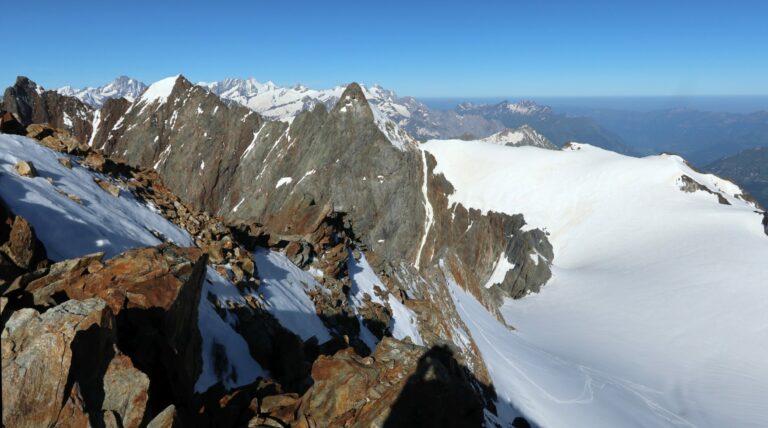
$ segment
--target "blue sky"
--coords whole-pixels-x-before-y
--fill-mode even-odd
[[[528,1],[352,1],[274,2],[221,0],[215,1],[33,1],[5,3],[0,19],[5,38],[0,69],[0,86],[11,84],[17,74],[25,74],[47,87],[100,85],[122,73],[149,82],[180,72],[194,82],[249,76],[286,85],[299,82],[317,88],[353,81],[382,84],[402,94],[425,96],[724,95],[768,95],[768,1]]]

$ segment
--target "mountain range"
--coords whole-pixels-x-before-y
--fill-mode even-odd
[[[528,101],[516,103],[503,102],[497,105],[478,105],[464,104],[451,111],[433,110],[413,97],[399,97],[395,92],[377,85],[361,86],[364,94],[374,108],[418,140],[437,138],[482,138],[509,128],[515,128],[528,124],[557,145],[572,141],[590,141],[595,145],[625,153],[631,152],[616,136],[598,126],[586,118],[573,118],[553,112],[551,108]],[[274,120],[290,121],[298,114],[321,103],[329,110],[338,100],[347,85],[342,85],[323,90],[310,89],[302,85],[283,87],[270,82],[262,83],[252,78],[246,79],[231,78],[216,82],[201,82],[196,85],[206,88],[223,99],[245,106],[267,118]],[[104,87],[75,90],[67,86],[57,90],[60,94],[71,95],[96,108],[100,108],[105,99],[124,97],[130,101],[137,96],[145,85],[132,79],[121,77]]]
[[[103,99],[98,109],[82,98],[46,90],[23,76],[4,92],[0,142],[0,281],[3,327],[3,421],[6,426],[56,425],[173,426],[626,426],[759,426],[767,424],[768,365],[764,361],[765,260],[768,256],[768,216],[734,182],[695,169],[678,155],[664,154],[640,158],[572,140],[591,136],[607,147],[619,141],[588,120],[566,116],[531,102],[459,106],[453,112],[436,112],[379,87],[350,84],[323,91],[239,79],[195,85],[179,74],[154,83],[138,94]],[[419,141],[430,132],[446,138]],[[481,123],[482,135],[468,135]]]

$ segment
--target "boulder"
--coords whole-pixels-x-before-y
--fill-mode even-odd
[[[103,154],[96,152],[92,151],[88,153],[83,162],[84,165],[96,171],[103,172],[106,160]]]
[[[83,407],[101,408],[98,402],[100,391],[93,389],[109,359],[114,340],[112,329],[114,317],[110,309],[103,300],[96,298],[81,301],[70,300],[41,314],[30,308],[20,309],[13,314],[5,325],[2,334],[2,394],[4,426],[25,427],[53,426],[58,419],[83,420]]]
[[[41,278],[33,280],[24,289],[33,296],[36,305],[51,305],[52,297],[61,293],[72,299],[84,299],[94,297],[100,297],[109,305],[114,313],[118,314],[124,309],[137,308],[141,309],[158,308],[165,310],[170,308],[184,283],[192,272],[193,260],[200,259],[201,251],[195,248],[181,248],[168,244],[157,246],[128,250],[102,264],[100,253],[58,263],[52,266],[50,272]]]
[[[66,168],[71,169],[72,167],[72,163],[70,158],[68,157],[61,157],[63,158],[59,158],[58,161],[60,164]]]
[[[134,367],[129,357],[122,355],[117,355],[111,361],[103,378],[104,394],[103,410],[114,412],[119,415],[122,427],[127,428],[138,428],[143,420],[148,400],[149,378],[143,373]]]
[[[47,257],[44,247],[36,237],[34,231],[28,221],[20,216],[16,216],[13,220],[6,242],[0,244],[0,252],[4,253],[15,265],[24,270],[33,270],[43,266],[47,263]]]
[[[108,193],[115,197],[119,197],[120,192],[120,188],[106,180],[95,178],[94,181],[104,190]]]
[[[19,175],[26,177],[37,177],[38,174],[32,162],[27,161],[23,160],[19,160],[15,165],[15,169]]]

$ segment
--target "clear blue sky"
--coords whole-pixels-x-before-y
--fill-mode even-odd
[[[12,83],[18,73],[26,75],[49,88],[70,84],[77,87],[100,85],[122,73],[149,82],[180,72],[195,82],[250,76],[286,85],[299,82],[317,88],[349,82],[379,83],[404,95],[429,96],[498,96],[643,95],[768,94],[768,1],[674,1],[546,1],[542,0],[470,1],[273,1],[121,1],[107,0],[6,1],[0,14],[0,27],[5,35],[0,63],[0,87]]]

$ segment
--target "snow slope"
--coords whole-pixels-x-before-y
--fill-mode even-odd
[[[107,179],[103,175],[92,172],[72,162],[72,169],[67,169],[58,162],[58,158],[68,156],[50,150],[25,137],[4,134],[0,134],[0,197],[8,203],[14,212],[26,218],[33,226],[45,245],[49,258],[57,260],[103,251],[108,258],[134,247],[160,244],[161,242],[151,231],[158,233],[180,246],[190,246],[193,242],[186,233],[132,197],[129,192],[121,191],[118,199],[106,192],[94,182],[94,178]],[[40,176],[34,178],[20,177],[13,168],[18,160],[32,161]],[[83,203],[77,203],[64,194],[71,194],[80,198]],[[46,178],[52,178],[52,185]]]
[[[460,290],[453,290],[459,309],[487,363],[501,398],[506,398],[529,418],[545,426],[768,426],[768,338],[768,242],[753,206],[736,197],[741,191],[730,182],[691,170],[680,157],[665,155],[636,159],[586,145],[574,144],[561,151],[450,140],[428,142],[421,147],[437,158],[436,173],[443,173],[456,189],[449,199],[477,209],[523,214],[530,226],[548,230],[554,249],[553,277],[539,294],[506,303],[501,310],[507,322],[518,330],[512,334]],[[731,205],[720,204],[716,195],[703,191],[687,193],[680,190],[684,174],[724,197]]]
[[[418,330],[418,323],[416,314],[402,303],[393,295],[389,293],[366,260],[365,256],[361,255],[360,260],[356,260],[350,252],[347,264],[352,282],[352,286],[349,294],[353,305],[357,308],[362,307],[367,295],[373,303],[386,304],[380,294],[386,294],[386,302],[392,313],[392,317],[389,327],[394,338],[404,340],[407,336],[415,344],[423,346],[424,343]],[[380,290],[379,294],[375,292],[376,287]],[[362,318],[358,317],[362,326]],[[371,346],[371,342],[366,344]]]
[[[280,324],[297,334],[303,341],[315,336],[320,344],[331,339],[331,336],[317,314],[314,304],[307,294],[312,288],[320,290],[320,286],[311,274],[297,267],[284,255],[276,252],[257,248],[253,256],[262,282],[258,290],[267,302],[266,310],[278,319]]]

